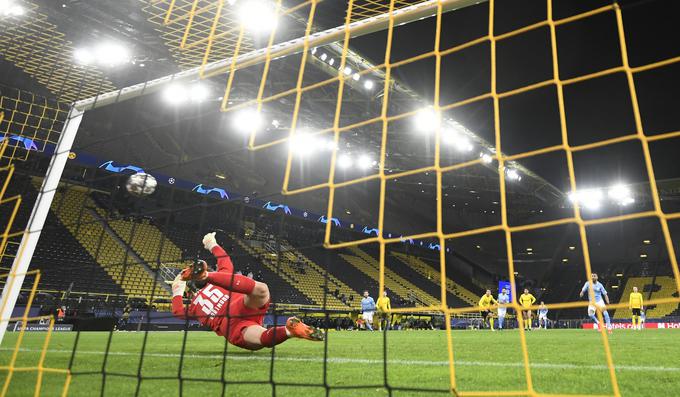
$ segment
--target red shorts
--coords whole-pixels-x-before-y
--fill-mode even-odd
[[[248,327],[255,325],[262,326],[266,312],[271,302],[268,302],[260,308],[256,309],[245,307],[244,300],[245,295],[240,295],[232,294],[233,299],[229,307],[229,318],[221,324],[221,335],[228,335],[227,340],[232,344],[239,347],[247,348],[247,344],[243,337],[243,330]]]

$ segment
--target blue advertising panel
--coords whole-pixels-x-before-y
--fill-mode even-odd
[[[511,303],[513,299],[512,289],[511,291],[511,285],[509,281],[501,280],[500,280],[498,284],[498,291],[499,295],[501,291],[503,288],[506,288],[508,292],[510,301]]]

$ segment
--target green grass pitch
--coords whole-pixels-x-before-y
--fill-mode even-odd
[[[328,339],[327,360],[324,366],[324,344],[292,339],[276,348],[276,359],[272,362],[270,348],[251,353],[228,345],[226,362],[222,358],[225,347],[223,339],[209,332],[190,332],[186,334],[186,350],[182,358],[183,332],[157,332],[143,333],[125,332],[107,333],[81,333],[72,365],[74,375],[69,391],[72,396],[131,396],[139,386],[139,396],[220,396],[223,392],[222,378],[227,381],[223,395],[255,397],[273,394],[270,380],[276,381],[276,396],[326,396],[325,384],[342,388],[330,390],[329,396],[386,396],[385,376],[390,387],[410,389],[424,388],[430,391],[394,390],[393,396],[422,396],[445,395],[450,383],[446,335],[445,331],[394,331],[387,334],[387,367],[383,366],[383,334],[378,332],[331,332]],[[613,394],[601,336],[593,330],[535,330],[527,334],[528,353],[532,366],[531,377],[536,392],[563,394]],[[680,330],[619,330],[609,337],[619,385],[623,396],[649,396],[674,395],[680,391]],[[526,384],[519,333],[516,329],[501,332],[477,331],[452,331],[457,386],[460,391],[504,391],[525,390]],[[44,366],[56,368],[68,367],[77,333],[54,333]],[[26,333],[16,366],[28,367],[37,365],[45,333]],[[8,392],[8,396],[33,396],[37,377],[35,372],[14,372]],[[44,374],[40,395],[60,395],[65,377],[60,374]],[[0,365],[8,365],[18,333],[8,333],[0,349]],[[7,376],[6,370],[1,373],[3,383]],[[140,352],[146,340],[143,360]],[[316,385],[304,387],[297,384]],[[105,355],[108,344],[110,353]]]

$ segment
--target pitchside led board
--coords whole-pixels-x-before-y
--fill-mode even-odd
[[[509,281],[501,281],[503,280],[499,281],[498,290],[499,295],[503,288],[506,288],[508,292],[510,301],[511,303],[512,301],[511,285]]]

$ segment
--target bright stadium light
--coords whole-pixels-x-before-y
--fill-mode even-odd
[[[468,152],[472,150],[473,146],[469,139],[465,136],[458,132],[453,126],[448,126],[442,129],[442,140],[443,142],[452,146],[457,150],[463,152]]]
[[[207,87],[201,84],[193,84],[189,90],[189,99],[193,102],[201,102],[205,100],[208,96],[210,92]]]
[[[92,63],[94,59],[94,57],[92,53],[88,50],[87,49],[79,48],[74,51],[74,58],[77,63],[83,65],[88,65]]]
[[[324,61],[327,59],[328,55],[326,53],[322,53],[322,55],[320,57],[321,60]]]
[[[604,195],[601,189],[587,189],[582,191],[573,192],[568,195],[569,200],[573,203],[578,202],[579,205],[585,208],[592,210],[600,209]]]
[[[184,103],[188,99],[186,87],[178,84],[174,84],[167,87],[163,92],[163,97],[165,101],[172,105],[178,105]]]
[[[345,169],[351,166],[352,164],[352,160],[350,156],[345,154],[341,154],[337,159],[337,163],[339,168]]]
[[[427,108],[419,110],[415,115],[414,120],[415,126],[418,131],[425,132],[429,133],[437,129],[441,122],[441,118],[440,114],[431,108]]]
[[[17,4],[10,0],[0,0],[0,16],[12,17],[13,16],[21,16],[25,13],[25,9],[21,5]]]
[[[245,109],[237,112],[232,121],[232,125],[237,132],[244,134],[248,134],[261,128],[263,124],[263,118],[261,114],[255,109]]]
[[[73,52],[74,59],[78,64],[85,65],[96,64],[100,66],[113,67],[130,62],[130,55],[127,49],[121,45],[116,43],[102,43],[93,48],[78,48]]]
[[[330,66],[333,66],[335,62],[336,61],[332,58],[331,58],[328,63],[329,63]]]
[[[354,75],[352,77],[354,81],[359,81],[361,77],[359,73],[354,73]]]
[[[374,82],[370,80],[365,80],[363,85],[365,89],[370,91],[371,90],[374,88]]]
[[[239,20],[245,29],[257,34],[268,33],[275,28],[278,22],[278,18],[274,6],[270,1],[260,0],[249,0],[247,1],[243,1],[237,12]]]
[[[128,50],[120,44],[114,43],[104,43],[96,46],[95,52],[96,62],[102,65],[113,67],[130,61],[130,56]]]
[[[368,155],[361,155],[358,160],[357,164],[359,168],[364,170],[368,169],[373,165],[373,161],[371,159]]]
[[[316,143],[315,137],[311,136],[305,131],[299,131],[290,139],[290,145],[291,149],[294,154],[302,157],[311,154],[314,150]]]
[[[506,175],[509,180],[514,181],[521,181],[522,177],[521,176],[517,170],[512,168],[508,168],[506,171]]]
[[[493,160],[493,158],[490,154],[482,152],[480,154],[480,158],[483,164],[491,164]]]
[[[352,74],[352,69],[349,67],[345,67],[343,73],[344,71],[344,74],[348,76]]]
[[[635,202],[635,200],[632,196],[631,190],[628,187],[621,184],[617,184],[609,188],[607,193],[609,198],[615,202],[619,205],[624,206],[631,204]]]

